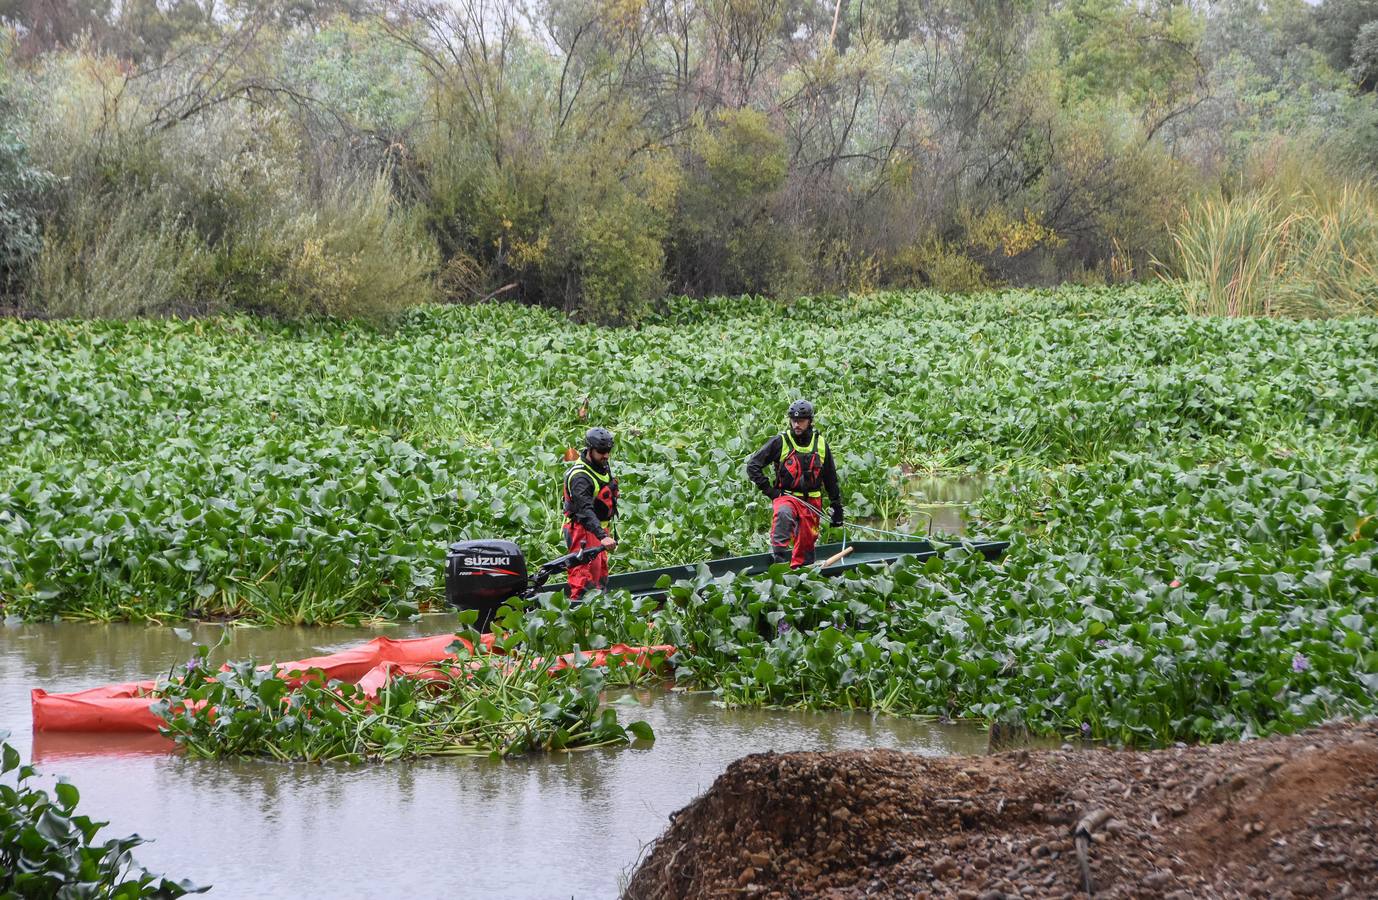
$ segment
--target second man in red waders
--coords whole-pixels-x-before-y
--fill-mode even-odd
[[[830,524],[839,528],[843,521],[843,508],[833,455],[824,437],[813,429],[813,405],[807,400],[797,400],[788,407],[790,428],[772,438],[747,461],[747,473],[752,482],[773,500],[773,516],[770,540],[772,557],[778,562],[789,561],[792,568],[812,563],[820,524],[823,491],[827,492],[830,502]],[[768,464],[774,466],[774,480],[769,480],[763,471]]]
[[[601,544],[609,553],[618,543],[611,533],[617,508],[618,484],[610,469],[610,458],[614,440],[610,431],[601,427],[589,428],[585,438],[585,447],[578,460],[566,473],[563,480],[564,537],[568,550],[572,552]],[[606,552],[581,565],[572,567],[568,571],[569,599],[578,601],[587,589],[606,589],[608,575],[608,561]]]

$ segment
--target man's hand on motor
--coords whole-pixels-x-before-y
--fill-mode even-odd
[[[617,545],[617,540],[610,535],[605,537],[601,541],[601,545],[608,550],[614,549]]]

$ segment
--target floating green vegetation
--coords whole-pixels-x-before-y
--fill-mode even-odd
[[[1018,721],[1033,730],[1140,744],[1236,738],[1292,731],[1332,717],[1371,714],[1378,710],[1378,480],[1371,451],[1304,456],[1258,448],[1236,461],[1118,454],[1095,465],[1007,472],[979,507],[984,527],[1013,533],[1014,546],[995,563],[959,547],[926,562],[863,567],[836,578],[778,567],[762,578],[700,577],[671,586],[665,605],[626,594],[594,595],[577,606],[555,593],[527,609],[505,609],[494,624],[505,656],[484,655],[452,665],[436,683],[398,679],[373,702],[337,687],[309,683],[292,696],[281,678],[240,663],[182,700],[251,712],[183,717],[185,740],[194,753],[242,753],[241,745],[288,758],[391,757],[426,752],[501,752],[625,738],[608,711],[593,719],[599,688],[659,677],[660,671],[631,666],[547,678],[521,659],[550,659],[574,646],[596,651],[617,644],[674,644],[676,677],[736,705],[861,709],[956,719]],[[552,730],[558,708],[569,738]],[[562,697],[554,707],[532,692]]]
[[[625,515],[614,566],[622,571],[759,549],[769,512],[744,481],[742,460],[779,426],[784,402],[806,388],[840,456],[849,515],[859,519],[897,509],[899,472],[980,471],[989,481],[970,530],[1013,537],[1013,548],[995,564],[956,551],[926,564],[861,569],[835,581],[779,570],[765,578],[681,583],[664,609],[621,595],[572,606],[556,595],[497,620],[508,654],[394,682],[372,699],[353,689],[311,682],[291,692],[282,676],[241,664],[169,687],[170,726],[192,753],[317,759],[388,758],[434,752],[509,753],[627,739],[596,698],[603,687],[656,677],[634,667],[536,677],[514,661],[624,644],[674,644],[677,673],[735,703],[873,709],[903,714],[1021,720],[1034,729],[1145,743],[1269,734],[1378,706],[1378,576],[1373,569],[1378,500],[1378,319],[1303,321],[1187,317],[1164,288],[997,292],[963,299],[923,293],[772,303],[752,298],[673,302],[638,330],[580,327],[545,311],[501,305],[419,310],[387,333],[341,322],[287,326],[261,321],[0,322],[0,602],[11,616],[155,619],[222,616],[291,623],[403,616],[435,598],[445,544],[461,537],[512,537],[536,560],[558,554],[556,484],[564,450],[594,420],[616,430]]]
[[[419,310],[386,333],[340,322],[287,326],[260,320],[0,322],[0,601],[9,615],[106,619],[229,617],[298,624],[405,616],[435,599],[445,544],[464,537],[511,537],[535,560],[558,554],[557,483],[563,452],[594,419],[616,430],[625,512],[614,568],[624,570],[759,550],[769,513],[742,477],[744,458],[778,428],[786,401],[806,388],[840,456],[849,515],[862,519],[896,509],[896,471],[1004,471],[1106,463],[1116,453],[1234,459],[1256,443],[1311,455],[1324,448],[1369,446],[1378,440],[1378,320],[1301,321],[1207,319],[1178,315],[1179,297],[1160,287],[1004,292],[963,298],[921,293],[818,299],[783,305],[752,298],[670,302],[654,323],[637,329],[592,329],[540,310],[503,305]]]
[[[0,775],[14,778],[14,784],[0,784],[0,897],[15,898],[87,897],[132,900],[139,898],[173,898],[209,890],[186,881],[174,882],[140,868],[133,860],[132,851],[146,841],[136,835],[95,843],[96,834],[108,823],[98,822],[76,812],[80,796],[78,789],[64,779],[57,782],[53,796],[31,784],[36,775],[34,767],[20,764],[19,751],[3,740],[9,733],[0,731]]]
[[[163,731],[193,756],[207,758],[264,756],[286,761],[339,762],[381,761],[445,755],[470,755],[503,758],[530,752],[583,749],[654,740],[652,728],[642,720],[622,727],[615,710],[600,703],[606,680],[603,669],[579,663],[556,670],[523,647],[521,633],[511,635],[492,653],[471,634],[475,652],[455,644],[456,658],[392,675],[372,696],[359,685],[256,666],[252,661],[236,661],[222,668],[209,666],[204,648],[175,679],[161,686],[154,711],[168,722]]]
[[[597,597],[572,610],[557,596],[527,615],[530,631],[591,645],[651,637],[677,645],[677,678],[713,690],[728,704],[863,709],[899,714],[1021,722],[1032,729],[1136,743],[1224,739],[1291,731],[1333,717],[1378,712],[1378,480],[1371,458],[1305,458],[1262,451],[1244,460],[1215,463],[1124,455],[1092,468],[1069,467],[1053,474],[1012,473],[986,497],[986,522],[1035,523],[997,563],[959,548],[927,562],[864,567],[836,579],[778,568],[762,578],[702,577],[673,586],[666,607],[648,623],[643,602],[625,596]]]

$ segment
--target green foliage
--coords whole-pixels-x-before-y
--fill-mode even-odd
[[[764,114],[752,109],[724,109],[708,120],[695,122],[686,179],[677,215],[672,265],[676,266],[678,279],[696,291],[732,293],[786,293],[799,264],[787,230],[776,216],[776,208],[788,171],[785,143]],[[722,197],[735,197],[731,206],[722,204]]]
[[[1372,92],[1378,89],[1378,16],[1372,21],[1367,23],[1359,30],[1354,43],[1350,65],[1346,70],[1346,74],[1361,90]]]
[[[1199,88],[1199,66],[1194,56],[1204,28],[1204,19],[1187,4],[1170,3],[1130,4],[1114,0],[1076,0],[1060,5],[1052,18],[1068,92],[1073,101],[1110,101],[1140,111],[1144,126],[1151,129]]]
[[[1235,199],[1205,200],[1190,211],[1175,233],[1171,272],[1184,283],[1185,308],[1196,315],[1271,315],[1274,311],[1273,283],[1281,267],[1284,253],[1280,240],[1284,235],[1279,231],[1290,223],[1278,215],[1278,205],[1271,195],[1256,195]]]
[[[1014,547],[997,563],[959,546],[934,560],[865,567],[832,579],[779,566],[760,578],[700,576],[671,585],[664,607],[623,594],[591,596],[576,607],[554,594],[525,612],[508,608],[496,621],[504,656],[482,652],[393,683],[371,703],[348,686],[307,681],[297,688],[275,670],[238,663],[216,673],[200,662],[167,689],[161,712],[190,752],[206,755],[270,755],[284,759],[398,758],[435,753],[513,753],[627,739],[608,712],[595,716],[601,673],[547,675],[534,659],[619,643],[672,643],[677,681],[712,690],[729,705],[862,709],[894,714],[1021,722],[1036,732],[1073,734],[1134,744],[1247,738],[1294,731],[1337,716],[1372,714],[1378,689],[1378,484],[1369,447],[1299,455],[1254,444],[1232,461],[1211,461],[1196,443],[1175,457],[1117,453],[1098,465],[1011,471],[989,492],[978,511],[987,527],[1013,537]],[[623,668],[620,682],[648,677],[647,670]]]
[[[141,1],[118,4],[26,4],[10,13],[21,34],[14,75],[25,148],[7,139],[0,169],[55,174],[43,191],[22,190],[21,264],[8,264],[10,287],[30,313],[183,314],[229,308],[296,317],[324,314],[384,319],[431,296],[466,303],[499,297],[560,310],[580,321],[628,325],[647,318],[664,293],[838,294],[919,285],[962,291],[990,284],[1114,283],[1148,277],[1150,261],[1173,253],[1172,230],[1198,193],[1234,195],[1255,149],[1281,138],[1318,141],[1351,179],[1378,164],[1378,94],[1372,91],[1373,2],[1188,4],[1087,0],[1055,4],[951,2],[918,15],[905,3],[813,10],[771,0],[704,3],[669,15],[636,4],[465,0],[370,7],[355,0],[221,4]],[[106,204],[123,230],[117,242],[92,226],[88,210]],[[1289,302],[1296,312],[1329,307],[1329,283]]]
[[[1373,0],[1324,0],[1317,9],[1315,16],[1318,47],[1327,55],[1332,66],[1341,71],[1354,60],[1356,44],[1365,26],[1378,20],[1378,3]]]
[[[1345,182],[1322,155],[1292,150],[1269,162],[1266,176],[1255,176],[1255,183],[1266,185],[1234,196],[1207,197],[1195,204],[1174,231],[1174,248],[1166,270],[1182,281],[1188,310],[1201,315],[1287,315],[1306,316],[1373,315],[1378,309],[1378,193],[1370,182]],[[1288,193],[1275,193],[1273,184]]]
[[[420,216],[393,196],[391,169],[345,170],[312,180],[299,164],[305,139],[286,115],[246,104],[215,105],[195,118],[195,124],[171,129],[152,125],[182,89],[175,80],[137,79],[113,59],[53,55],[36,75],[30,105],[44,108],[33,146],[62,179],[45,226],[44,246],[34,270],[26,307],[45,314],[108,317],[209,312],[237,308],[289,317],[323,314],[381,320],[433,297],[437,252]]]
[[[141,198],[129,194],[79,196],[67,209],[61,222],[50,222],[41,253],[35,265],[27,306],[48,315],[111,318],[161,314],[180,309],[193,309],[192,294],[199,267],[204,264],[204,248],[174,220],[164,219]]]
[[[656,210],[627,196],[621,204],[605,203],[591,215],[583,216],[573,230],[576,237],[569,264],[578,273],[577,290],[581,317],[607,323],[637,322],[641,319],[650,301],[660,296],[664,288],[661,276],[663,250],[659,237],[662,227]],[[571,297],[566,306],[574,306]]]
[[[1056,270],[1065,272],[1071,263],[1100,269],[1108,281],[1128,281],[1147,276],[1151,258],[1163,256],[1169,245],[1170,227],[1181,219],[1181,209],[1195,184],[1192,174],[1162,146],[1144,139],[1142,127],[1127,125],[1120,116],[1086,111],[1076,116],[1065,115],[1054,133],[1055,146],[1037,193],[1046,196],[1042,221],[1055,237],[1044,241],[1045,251],[1061,261]]]
[[[1192,4],[1081,0],[1051,5],[959,1],[917,14],[903,2],[815,11],[767,0],[701,4],[667,16],[634,4],[558,0],[534,10],[512,0],[377,6],[342,0],[223,4],[138,2],[27,5],[10,12],[22,35],[14,75],[30,134],[6,145],[0,170],[53,172],[37,219],[34,190],[25,189],[18,236],[27,308],[38,313],[162,314],[232,309],[384,318],[431,295],[466,303],[498,297],[559,309],[578,320],[629,325],[645,318],[663,293],[795,295],[921,285],[964,291],[988,284],[1118,283],[1148,276],[1150,262],[1173,253],[1171,234],[1195,193],[1234,193],[1254,151],[1284,135],[1321,143],[1333,159],[1365,172],[1378,163],[1378,96],[1372,88],[1372,1]],[[991,223],[1047,228],[1045,241],[990,241]],[[1323,310],[1324,284],[1290,305]],[[120,230],[87,215],[109,203]],[[43,279],[30,281],[29,268],[43,254]],[[374,187],[386,177],[386,204]]]
[[[920,566],[902,562],[829,580],[780,568],[761,580],[710,579],[676,585],[658,627],[682,636],[678,678],[692,677],[734,704],[874,709],[892,713],[995,719],[1015,714],[1033,729],[1143,743],[1236,738],[1292,731],[1331,717],[1372,714],[1378,681],[1378,604],[1374,603],[1378,483],[1371,473],[1326,474],[1360,461],[1344,457],[1315,461],[1263,453],[1257,458],[1218,464],[1125,456],[1091,470],[1068,469],[1049,482],[1013,478],[991,494],[983,513],[1032,530],[996,565],[960,548]],[[1033,489],[1041,504],[1036,527],[1027,519],[1020,493]]]
[[[110,45],[137,62],[152,63],[162,60],[170,51],[192,39],[206,36],[214,32],[216,5],[214,0],[127,0],[119,4],[113,24],[115,31],[107,40]]]
[[[43,194],[53,186],[53,176],[32,163],[25,139],[20,135],[17,105],[11,94],[15,89],[8,71],[13,50],[4,35],[0,37],[0,81],[0,296],[12,293],[22,284],[41,248],[40,211]]]
[[[1322,440],[1358,444],[1375,439],[1374,321],[1203,320],[1180,316],[1181,295],[1165,286],[948,297],[921,293],[778,303],[759,298],[672,301],[656,321],[635,329],[593,329],[513,304],[416,310],[387,333],[339,322],[286,327],[248,318],[187,322],[9,322],[0,335],[0,592],[9,615],[109,618],[247,617],[289,623],[406,615],[435,598],[445,545],[460,538],[509,537],[537,560],[561,554],[557,494],[563,453],[594,420],[616,431],[626,517],[613,563],[620,571],[762,549],[769,512],[743,478],[744,459],[781,426],[784,406],[805,378],[840,461],[848,514],[865,518],[894,505],[894,468],[936,471],[1101,461],[1114,451],[1151,453],[1204,444],[1222,453],[1260,439],[1302,449]]]
[[[499,293],[562,310],[578,319],[603,323],[634,322],[663,291],[664,238],[679,179],[670,156],[647,136],[632,107],[611,92],[605,81],[609,59],[579,60],[577,74],[599,99],[586,110],[553,88],[564,69],[540,46],[512,37],[511,58],[487,59],[478,54],[463,55],[431,85],[441,118],[422,132],[419,155],[425,174],[426,214],[447,258],[458,261],[461,277],[445,283],[461,291],[450,299],[468,301]],[[502,85],[491,97],[476,91],[475,84]]]
[[[18,898],[90,897],[97,898],[173,898],[209,890],[186,881],[174,882],[140,868],[133,860],[132,851],[146,841],[136,835],[95,843],[96,833],[107,824],[76,813],[80,796],[77,788],[64,779],[58,781],[52,796],[31,784],[37,774],[32,766],[21,765],[18,750],[0,739],[0,775],[14,774],[14,784],[0,784],[0,896]]]
[[[892,256],[887,274],[892,283],[910,287],[930,286],[937,291],[961,294],[991,288],[990,279],[982,265],[960,250],[938,239],[931,239],[925,243],[901,249]]]
[[[415,214],[399,208],[390,193],[388,174],[382,173],[359,185],[335,186],[314,211],[294,214],[283,208],[264,210],[261,219],[236,234],[227,235],[201,279],[197,296],[222,298],[231,307],[288,318],[321,315],[382,321],[406,309],[433,299],[433,277],[437,262],[434,245]]]
[[[579,663],[555,672],[525,650],[511,653],[487,650],[469,633],[473,653],[457,642],[455,660],[436,663],[414,674],[396,674],[371,698],[354,684],[280,672],[276,666],[258,667],[251,661],[236,661],[218,669],[208,666],[205,648],[172,680],[159,686],[154,711],[168,723],[162,730],[193,756],[207,758],[266,756],[282,761],[345,762],[404,759],[441,755],[486,755],[496,759],[537,751],[554,751],[624,744],[632,737],[654,740],[649,724],[636,722],[623,729],[614,710],[599,704],[605,678],[603,669]],[[503,646],[518,647],[523,635],[510,635]]]
[[[384,135],[399,136],[422,114],[422,103],[425,96],[425,79],[417,58],[396,41],[391,41],[375,19],[346,17],[332,18],[327,15],[319,27],[287,31],[283,36],[279,66],[284,83],[298,85],[324,108],[337,112],[356,128]],[[295,0],[296,9],[303,9],[308,4]]]
[[[624,594],[591,596],[575,608],[556,595],[524,613],[509,609],[498,621],[532,651],[658,641],[675,644],[676,680],[712,690],[728,705],[860,709],[895,714],[1021,722],[1035,732],[1072,734],[1133,744],[1248,738],[1298,730],[1335,717],[1372,715],[1378,688],[1378,484],[1369,445],[1297,455],[1254,442],[1233,459],[1216,462],[1195,442],[1172,456],[1116,453],[1097,465],[1011,471],[989,491],[978,509],[983,526],[1013,539],[1011,551],[994,563],[960,545],[935,559],[863,567],[832,579],[781,565],[757,578],[699,576],[668,586],[669,598],[660,610]],[[1201,415],[1220,416],[1220,406],[1189,400]]]
[[[1331,151],[1341,151],[1348,177],[1372,171],[1374,122],[1378,112],[1373,96],[1356,93],[1344,72],[1350,62],[1347,44],[1342,62],[1328,63],[1327,19],[1338,10],[1359,10],[1364,3],[1327,4],[1318,10],[1301,2],[1259,4],[1241,1],[1223,4],[1209,20],[1204,46],[1211,98],[1170,127],[1200,149],[1211,147],[1227,189],[1248,167],[1257,150],[1280,141],[1302,139],[1325,143]],[[1202,133],[1190,138],[1193,129]]]

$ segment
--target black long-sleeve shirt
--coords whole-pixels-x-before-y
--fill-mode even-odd
[[[778,485],[780,480],[778,469],[783,439],[782,434],[776,434],[763,447],[750,457],[747,463],[747,473],[750,480],[761,490],[769,496]],[[842,509],[841,494],[832,449],[830,441],[825,447],[822,464],[822,477],[823,487],[829,497],[832,510]],[[773,466],[774,481],[767,478],[764,471],[767,465]],[[807,443],[813,438],[809,432],[796,443]]]

